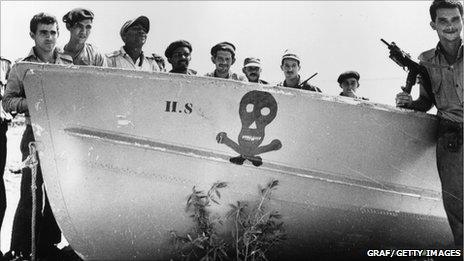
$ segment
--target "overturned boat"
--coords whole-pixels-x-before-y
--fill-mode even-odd
[[[229,186],[222,191],[221,205],[213,208],[216,213],[223,215],[229,203],[256,200],[258,187],[276,178],[280,184],[271,201],[271,208],[280,212],[288,238],[283,246],[276,248],[272,254],[274,258],[330,257],[334,255],[366,255],[366,249],[409,248],[444,248],[453,242],[442,204],[440,184],[435,163],[435,142],[436,120],[434,116],[395,108],[370,102],[291,89],[212,78],[162,73],[134,72],[119,69],[19,63],[26,71],[24,84],[36,140],[40,143],[39,154],[45,184],[54,214],[67,240],[85,260],[138,260],[169,259],[176,256],[169,231],[187,232],[194,224],[185,209],[185,204],[193,186],[206,191],[215,181],[226,181]]]

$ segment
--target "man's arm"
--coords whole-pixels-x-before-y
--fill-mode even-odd
[[[16,65],[13,66],[10,72],[6,87],[4,96],[2,102],[3,109],[7,112],[12,113],[10,112],[24,113],[28,111],[24,90],[22,82],[22,78],[21,78]]]

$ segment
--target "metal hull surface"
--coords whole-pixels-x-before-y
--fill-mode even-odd
[[[24,63],[19,65],[26,71],[24,84],[36,140],[40,143],[39,154],[46,187],[52,209],[67,240],[85,259],[138,260],[172,258],[175,254],[169,231],[187,232],[193,224],[185,209],[186,200],[193,186],[206,191],[215,181],[225,181],[230,185],[222,191],[221,205],[213,207],[215,213],[224,215],[230,202],[257,200],[258,187],[275,178],[281,183],[272,198],[271,207],[282,213],[284,225],[289,238],[284,246],[275,250],[275,257],[295,258],[353,253],[363,253],[365,249],[445,247],[453,242],[442,204],[439,181],[435,163],[435,141],[436,121],[433,116],[362,101],[297,90],[210,78],[162,73],[150,73],[88,67],[46,65]],[[246,155],[243,165],[233,164],[228,160],[241,154]],[[266,104],[268,111],[256,111]],[[254,107],[244,103],[249,97]],[[255,117],[257,112],[267,116]],[[262,165],[254,166],[257,159]]]

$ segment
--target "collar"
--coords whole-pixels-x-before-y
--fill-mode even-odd
[[[298,88],[298,86],[299,86],[301,82],[300,75],[298,74],[297,78],[298,76],[298,81],[296,86],[295,87],[291,87],[291,88]],[[283,84],[284,87],[290,87],[287,84],[286,79],[284,79]]]
[[[435,55],[442,54],[444,55],[444,49],[440,42],[439,41],[435,49]],[[463,42],[461,39],[461,43],[460,46],[458,50],[457,60],[458,58],[458,60],[463,58]]]
[[[231,78],[232,75],[230,71],[229,70],[227,77],[224,78],[227,79]],[[221,78],[223,77],[218,77],[216,73],[216,68],[213,73],[213,76],[217,78]]]
[[[72,63],[73,61],[72,57],[68,55],[62,53],[62,51],[59,47],[55,47],[54,52],[53,50],[53,55],[55,59],[55,62],[56,64],[58,59],[62,59],[67,60]],[[36,60],[39,61],[41,61],[39,57],[36,55],[34,47],[32,47],[29,52],[27,56],[24,59],[24,60],[29,58],[32,57]]]
[[[144,57],[144,52],[142,51],[136,62],[139,61],[138,66],[142,66],[145,56]],[[123,45],[120,49],[120,52],[124,57],[127,56],[132,60],[132,59],[127,53],[124,48],[124,47]]]

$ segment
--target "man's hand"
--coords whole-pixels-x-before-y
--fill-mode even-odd
[[[412,108],[412,101],[413,103],[412,97],[411,95],[405,92],[401,92],[396,95],[396,99],[395,99],[397,108],[398,107],[405,108]]]

